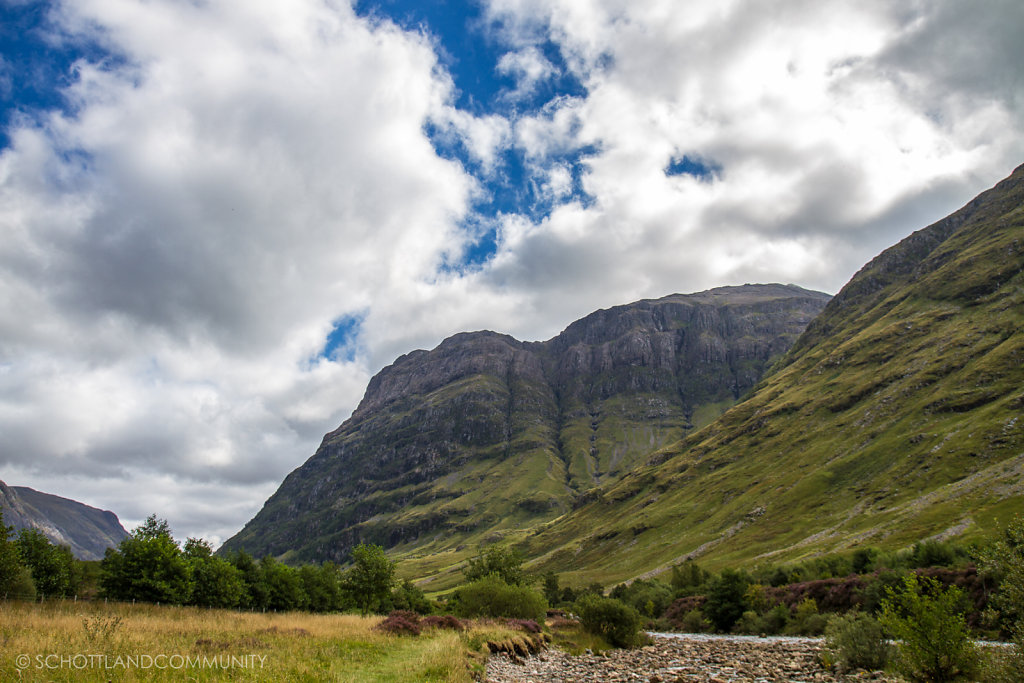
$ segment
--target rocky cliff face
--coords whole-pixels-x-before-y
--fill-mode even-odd
[[[101,510],[78,502],[25,487],[10,487],[0,480],[0,506],[3,510],[4,524],[13,527],[15,533],[24,528],[36,528],[43,532],[52,543],[69,546],[75,557],[82,560],[95,560],[102,559],[107,548],[116,546],[129,535],[113,512]]]
[[[522,531],[570,510],[589,488],[615,480],[648,459],[654,452],[714,418],[756,384],[772,361],[784,353],[830,298],[826,295],[784,285],[749,285],[643,301],[590,314],[547,342],[525,343],[494,332],[462,333],[445,340],[432,351],[415,351],[399,358],[371,380],[364,397],[350,419],[328,435],[310,460],[290,474],[256,517],[224,547],[297,560],[344,560],[353,544],[363,541],[433,552],[457,551],[468,543]]]

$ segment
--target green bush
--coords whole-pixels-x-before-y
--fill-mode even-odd
[[[1024,517],[1017,515],[1003,532],[1000,538],[980,553],[979,567],[985,575],[998,581],[999,586],[990,603],[990,620],[999,627],[1003,635],[1013,638],[1013,647],[992,654],[986,668],[986,680],[1001,683],[1019,682],[1024,668]]]
[[[639,611],[614,598],[588,594],[576,601],[576,610],[585,629],[592,634],[600,636],[616,647],[633,647],[641,642],[640,629],[642,621]]]
[[[496,575],[490,575],[459,588],[454,595],[455,610],[458,616],[468,618],[483,616],[529,619],[542,623],[546,614],[548,605],[540,593],[526,586],[508,584]]]
[[[713,626],[704,616],[700,609],[694,609],[687,612],[683,617],[679,625],[679,629],[686,633],[697,633],[712,631]]]
[[[804,636],[815,636],[823,633],[827,624],[827,617],[819,613],[816,601],[812,598],[806,598],[797,605],[790,621],[786,627],[786,633]]]
[[[857,669],[878,670],[885,668],[889,658],[890,648],[887,642],[881,624],[869,615],[857,611],[843,615],[834,615],[828,621],[825,631],[825,650],[830,659],[842,670],[848,671]]]
[[[943,591],[938,582],[930,578],[921,579],[912,574],[905,577],[902,590],[889,589],[879,620],[885,630],[896,640],[896,664],[900,673],[913,683],[941,683],[971,679],[978,669],[979,655],[968,630],[962,609],[963,593],[955,586]]]

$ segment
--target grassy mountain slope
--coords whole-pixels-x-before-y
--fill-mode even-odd
[[[316,454],[289,476],[260,512],[223,550],[245,549],[254,555],[273,554],[292,561],[346,560],[350,547],[361,541],[380,543],[405,560],[407,572],[421,577],[457,565],[484,543],[521,534],[570,510],[588,489],[618,480],[656,452],[712,419],[754,386],[771,363],[780,358],[829,299],[827,295],[784,285],[749,285],[641,302],[596,312],[547,342],[526,343],[492,332],[463,333],[447,339],[434,350],[408,353],[373,378],[359,407],[341,427],[326,436]]]
[[[25,528],[37,528],[45,534],[50,541],[59,545],[68,545],[77,559],[88,560],[102,559],[107,548],[117,546],[128,534],[114,513],[97,509],[82,503],[25,487],[10,487],[0,480],[0,506],[3,510],[4,523],[12,527],[15,532]]]
[[[929,536],[980,536],[1024,506],[1024,165],[1004,181],[951,216],[908,237],[867,264],[831,302],[753,393],[714,423],[661,450],[643,467],[586,495],[587,503],[530,534],[522,543],[536,569],[566,572],[579,581],[615,581],[655,572],[687,557],[701,557],[710,567],[769,560],[779,562],[862,545],[900,547]]]

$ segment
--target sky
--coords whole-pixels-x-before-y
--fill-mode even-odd
[[[783,282],[834,293],[876,253],[956,209],[1024,163],[1024,4],[1016,0],[640,0],[49,0],[0,0],[0,479],[115,511],[129,529],[151,513],[168,520],[177,538],[203,537],[217,545],[238,531],[280,484],[355,409],[371,376],[400,355],[465,330],[492,329],[526,340],[546,340],[591,311],[637,300],[742,283]]]

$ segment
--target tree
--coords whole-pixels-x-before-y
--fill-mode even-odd
[[[228,561],[239,571],[243,584],[243,591],[240,599],[239,606],[252,609],[265,609],[268,603],[269,595],[259,565],[255,559],[243,550],[238,550]]]
[[[4,524],[2,508],[0,510],[0,595],[23,598],[35,598],[36,593],[30,570],[23,565],[16,545],[8,539],[14,529]]]
[[[998,581],[998,587],[990,602],[993,611],[988,617],[1007,635],[1013,639],[1014,647],[995,659],[991,679],[998,681],[1013,681],[1024,668],[1024,517],[1017,515],[1004,530],[1000,538],[982,551],[979,557],[979,567],[984,574]]]
[[[380,611],[388,604],[394,582],[395,564],[387,558],[382,547],[377,545],[369,545],[361,543],[352,550],[353,564],[344,575],[343,586],[352,603],[356,605],[363,614]]]
[[[967,627],[962,608],[963,594],[956,586],[943,590],[937,580],[927,577],[920,580],[914,573],[905,577],[902,590],[887,589],[888,597],[883,603],[879,623],[896,640],[897,666],[901,674],[914,683],[942,683],[970,679],[978,668],[979,656]]]
[[[120,543],[117,549],[108,548],[105,556],[101,563],[101,588],[104,595],[117,600],[138,600],[146,602],[182,604],[188,601],[190,594],[190,567],[177,543],[173,538],[166,520],[158,519],[152,515]]]
[[[213,550],[209,543],[201,539],[189,538],[185,544],[183,554],[189,565],[191,578],[190,604],[206,607],[231,608],[240,605],[244,592],[244,585],[240,571],[227,560],[213,556]]]
[[[521,552],[512,548],[497,546],[490,546],[481,552],[479,556],[470,559],[464,573],[468,581],[476,581],[492,574],[497,576],[505,583],[511,585],[524,585],[527,581],[526,575],[522,568],[524,559]]]
[[[703,608],[703,613],[715,626],[720,632],[728,632],[739,619],[747,608],[745,599],[747,588],[750,582],[745,574],[731,569],[724,569],[719,576],[712,581]]]
[[[20,531],[14,544],[22,563],[29,568],[37,592],[47,596],[66,596],[74,594],[78,586],[76,560],[67,546],[55,546],[39,529],[27,528]]]
[[[562,593],[559,583],[558,576],[553,572],[547,572],[543,578],[543,594],[549,605],[554,606],[560,602]]]
[[[263,584],[266,588],[267,596],[266,608],[281,611],[286,611],[306,608],[308,601],[299,574],[297,570],[276,560],[270,556],[265,556],[258,562]]]

